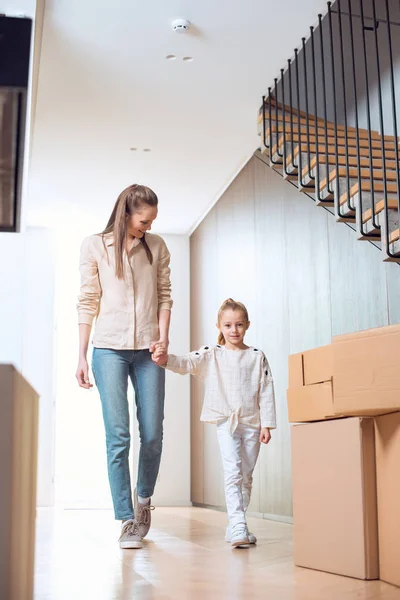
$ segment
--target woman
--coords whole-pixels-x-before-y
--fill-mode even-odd
[[[78,305],[79,323],[79,360],[76,377],[80,386],[87,389],[91,387],[88,372],[87,353],[92,323],[96,317],[92,367],[96,385],[100,394],[105,428],[109,479],[116,520],[122,520],[122,530],[119,540],[121,548],[143,548],[142,539],[148,532],[151,522],[151,501],[159,469],[162,447],[164,408],[165,372],[152,361],[151,353],[156,343],[168,344],[171,306],[170,255],[163,238],[149,233],[158,211],[158,199],[154,192],[145,186],[133,185],[124,190],[118,198],[105,230],[89,237],[82,244],[80,265],[81,287]],[[129,465],[130,434],[127,390],[129,377],[134,387],[140,438],[140,450],[137,481],[133,507]]]

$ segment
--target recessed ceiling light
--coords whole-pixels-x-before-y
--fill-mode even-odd
[[[168,60],[175,60],[176,58],[176,56],[172,54],[170,54],[165,57]]]
[[[185,57],[183,57],[183,61],[185,62],[189,62],[193,61],[193,57],[187,56]]]
[[[152,150],[149,148],[145,148],[144,147],[143,152],[149,152]]]
[[[136,147],[132,147],[131,146],[130,151],[137,151],[137,148]]]

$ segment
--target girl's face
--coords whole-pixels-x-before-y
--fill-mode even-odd
[[[247,329],[249,328],[250,322],[245,320],[242,311],[238,310],[226,309],[228,310],[223,311],[220,322],[217,326],[224,337],[227,347],[234,349],[240,348],[244,345],[243,342]]]
[[[158,211],[157,207],[154,207],[144,204],[140,210],[136,212],[132,215],[127,217],[127,225],[129,234],[137,238],[142,238],[146,232],[151,230],[152,225],[154,221],[157,217]]]

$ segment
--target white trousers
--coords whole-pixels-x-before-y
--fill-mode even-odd
[[[231,435],[229,420],[216,426],[223,466],[225,486],[225,495],[230,527],[246,523],[245,514],[250,502],[254,469],[259,453],[260,447],[259,436],[261,431],[239,423],[235,431]]]

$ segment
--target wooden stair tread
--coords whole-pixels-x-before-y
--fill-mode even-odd
[[[307,113],[301,110],[296,109],[293,106],[291,110],[287,104],[283,105],[282,103],[278,102],[273,98],[265,97],[265,103],[268,107],[268,103],[271,103],[272,106],[277,106],[281,111],[284,107],[286,113],[290,114],[291,111],[293,115],[297,115],[303,118],[307,118]],[[321,123],[325,123],[324,119],[317,117],[317,122]],[[308,115],[309,120],[311,118],[315,120],[315,117]],[[262,120],[262,106],[260,112]],[[328,121],[329,124],[333,125],[333,122]]]
[[[394,151],[385,150],[385,157],[392,160],[396,158]],[[369,149],[360,148],[360,157],[369,157]],[[333,155],[334,157],[336,151],[335,146],[329,145],[327,149],[328,151],[328,156]],[[348,155],[355,157],[357,156],[357,152],[356,148],[348,147]],[[373,158],[381,158],[382,154],[381,150],[374,150],[373,148],[372,153]],[[319,144],[318,146],[319,156],[325,155],[326,154],[324,145]],[[345,156],[345,146],[338,146],[338,152],[339,156]],[[316,153],[316,144],[310,144],[310,154],[315,155]],[[296,144],[294,151],[294,158],[298,157],[300,145]],[[308,152],[308,146],[302,142],[301,149],[304,154]],[[290,153],[287,157],[287,164],[290,164],[292,157]],[[277,144],[274,144],[273,150],[277,148]]]
[[[372,158],[373,168],[383,168],[383,162],[382,158]],[[370,161],[369,157],[360,159],[360,164],[362,168],[370,168]],[[358,164],[357,157],[348,157],[348,166],[356,168]],[[386,160],[386,170],[394,170],[396,167],[396,161],[390,160]],[[339,166],[346,166],[346,156],[338,156],[337,162]],[[336,155],[328,155],[328,165],[336,165]],[[326,158],[325,153],[323,156],[319,155],[318,160],[319,164],[324,165],[326,164]],[[317,162],[317,158],[315,155],[310,162],[310,169],[312,169],[316,166]],[[308,170],[308,165],[306,165],[303,170],[303,175],[307,175],[306,174]]]
[[[394,231],[390,234],[390,235],[389,239],[392,244],[400,239],[400,230],[398,229]]]
[[[397,199],[389,198],[388,201],[388,209],[391,210],[396,210],[398,207],[398,203]],[[375,213],[376,215],[380,213],[384,210],[384,201],[383,199],[381,200],[375,204]],[[372,219],[372,210],[371,208],[369,209],[363,213],[363,223],[365,223]]]
[[[278,122],[282,123],[284,122],[290,124],[293,120],[293,124],[299,124],[303,126],[307,126],[307,119],[304,117],[299,117],[298,115],[290,116],[290,110],[288,115],[286,112],[284,116],[282,112],[278,112]],[[309,117],[308,121],[310,126],[315,126],[316,121],[314,117]],[[322,120],[317,120],[318,127],[325,127],[325,122]],[[327,128],[334,130],[335,128],[334,124],[328,121],[327,124]],[[344,131],[345,126],[337,124],[337,131]],[[273,111],[271,115],[271,120],[276,123],[276,116]],[[261,113],[258,118],[258,122],[261,126],[263,118]],[[266,120],[269,121],[269,116],[266,112]],[[379,132],[376,132],[378,135],[379,137]]]
[[[286,143],[290,143],[293,139],[293,143],[300,142],[300,137],[301,137],[301,143],[304,144],[310,143],[310,145],[318,140],[319,145],[325,143],[325,135],[320,135],[316,136],[311,134],[307,137],[306,133],[299,135],[295,133],[285,133]],[[373,139],[371,142],[371,148],[376,150],[377,149],[381,150],[381,140]],[[337,140],[338,146],[345,147],[345,139],[344,135],[338,133]],[[369,140],[360,138],[359,143],[360,148],[369,149]],[[358,142],[353,138],[348,138],[347,143],[349,147],[356,148]],[[394,143],[390,142],[385,142],[385,151],[389,150],[394,151],[395,147]],[[335,136],[331,136],[329,135],[327,139],[329,145],[335,146],[336,140]],[[283,145],[283,135],[282,133],[279,139],[279,143]]]
[[[282,111],[284,106],[285,112],[285,117],[288,116],[290,121],[290,113],[297,117],[298,115],[307,122],[307,113],[292,107],[292,109],[287,104],[283,105],[279,102],[276,102],[274,98],[270,99],[272,107],[277,105],[278,109]],[[325,127],[325,120],[320,117],[315,118],[313,114],[308,114],[309,123],[317,121],[320,126]],[[371,130],[371,136],[374,137],[381,138],[379,131]],[[394,141],[395,137],[392,135],[384,135],[384,139],[387,141]],[[259,112],[258,122],[261,124],[263,118],[262,105]],[[326,121],[327,125],[329,129],[335,129],[335,124],[331,121]],[[345,126],[341,124],[337,124],[337,129],[345,131]],[[348,126],[347,131],[356,131],[356,128],[352,126]],[[369,129],[359,128],[359,132],[368,132]],[[269,98],[266,98],[265,102],[268,107]],[[268,109],[267,107],[266,115],[268,118]],[[272,115],[272,119],[274,119],[276,115]],[[400,144],[400,135],[398,138]]]
[[[374,193],[384,193],[384,186],[383,182],[378,181],[374,183]],[[387,192],[391,194],[397,194],[397,183],[387,183]],[[361,182],[361,190],[367,192],[371,191],[370,180],[365,180]],[[359,185],[357,181],[350,189],[350,197],[352,197],[359,192]],[[347,192],[344,192],[340,197],[340,205],[344,205],[347,201]]]
[[[293,124],[293,130],[291,124],[286,125],[278,123],[278,132],[284,132],[287,134],[293,133],[298,135],[299,126],[297,124]],[[301,134],[302,139],[306,140],[307,134],[307,127],[300,124]],[[360,130],[360,139],[368,140],[368,131],[364,130]],[[325,128],[318,126],[318,137],[322,137],[325,139]],[[337,130],[337,137],[341,139],[345,140],[345,130]],[[335,139],[335,129],[328,129],[328,140],[331,138]],[[350,139],[356,139],[356,131],[348,131],[347,134]],[[311,126],[308,128],[310,136],[315,137],[315,126]],[[372,140],[380,140],[381,138],[377,132],[373,132]],[[277,132],[276,123],[272,123],[272,134]],[[269,135],[271,130],[268,126],[266,130],[266,135]],[[381,147],[380,143],[379,147]]]
[[[380,181],[384,179],[384,174],[383,170],[373,169],[373,181]],[[393,181],[397,181],[397,175],[395,170],[387,171],[385,176],[386,180]],[[371,179],[371,170],[368,168],[361,168],[361,179]],[[358,168],[349,168],[349,177],[354,179],[358,177]],[[347,167],[339,167],[339,177],[347,177]],[[332,183],[336,177],[336,168],[329,175],[329,183]],[[327,179],[325,177],[320,183],[320,190],[322,190],[326,187],[327,183]]]

